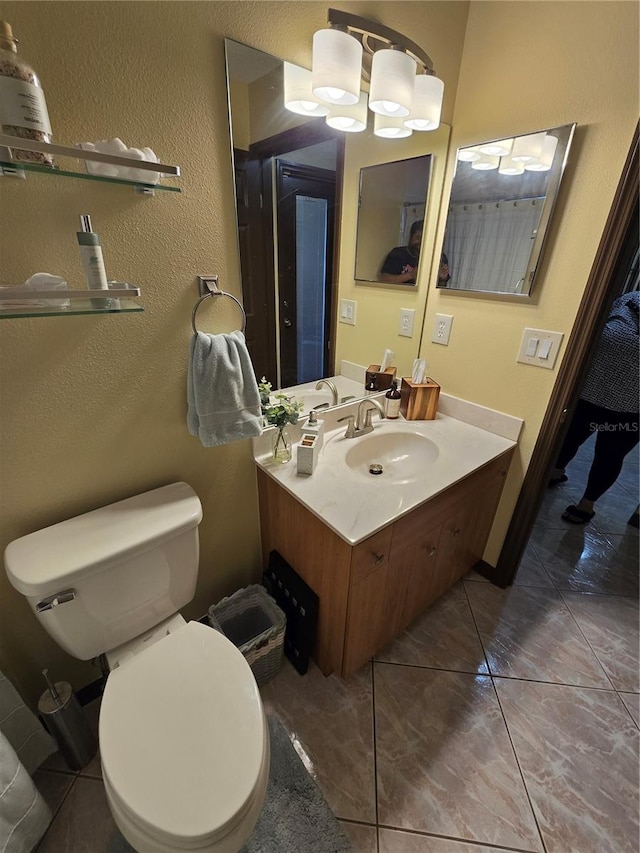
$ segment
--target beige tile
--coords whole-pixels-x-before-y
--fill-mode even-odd
[[[266,711],[275,713],[282,721],[307,769],[319,785],[331,809],[337,817],[375,824],[375,801],[371,672],[369,664],[346,681],[332,675],[326,679],[313,663],[305,676],[301,676],[287,662],[277,677],[261,689]]]
[[[589,595],[564,591],[562,595],[569,609],[586,637],[615,688],[619,690],[634,692],[640,692],[640,662],[639,645],[640,641],[638,601],[632,598],[617,596]]]
[[[636,725],[640,727],[640,695],[636,693],[618,693],[621,699],[636,723]]]
[[[374,667],[379,821],[387,826],[448,836],[471,841],[539,851],[542,846],[490,677],[376,663]]]
[[[108,807],[103,785],[99,780],[77,777],[72,789],[50,827],[38,849],[38,853],[133,853],[132,849],[122,837],[115,824]]]
[[[347,835],[352,844],[354,853],[378,853],[377,840],[377,830],[375,826],[361,824],[357,824],[346,821],[340,821],[341,826]]]
[[[491,585],[467,584],[467,592],[485,650],[491,673],[512,677],[607,688],[611,685],[597,659],[558,592],[539,588],[511,588],[503,590]]]
[[[501,704],[548,853],[575,851],[582,853],[638,853],[638,731],[614,692],[496,678],[495,682]]]
[[[379,853],[492,853],[497,853],[496,848],[466,842],[415,834],[403,831],[387,829],[379,829]],[[500,853],[515,853],[509,848],[500,848]]]
[[[435,603],[398,638],[374,658],[383,662],[406,664],[472,672],[487,672],[484,655],[465,592],[463,584],[459,582]]]

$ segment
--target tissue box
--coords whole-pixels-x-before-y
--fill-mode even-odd
[[[413,383],[410,378],[402,378],[400,411],[406,420],[435,420],[440,390],[440,385],[428,377],[426,382],[421,384]]]
[[[386,390],[390,388],[396,375],[396,367],[388,367],[384,372],[380,373],[380,365],[370,365],[366,371],[366,375],[365,384],[368,385],[372,378],[375,380],[377,389],[379,391]]]

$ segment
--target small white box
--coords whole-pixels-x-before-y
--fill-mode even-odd
[[[303,433],[301,439],[296,445],[296,451],[297,473],[300,474],[311,475],[316,467],[319,449],[319,435],[308,433]]]

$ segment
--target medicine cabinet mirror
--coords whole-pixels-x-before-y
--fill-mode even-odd
[[[494,140],[458,150],[444,236],[443,251],[447,258],[450,278],[446,281],[439,280],[437,286],[453,291],[471,291],[530,298],[576,124],[575,123],[507,139]]]
[[[412,287],[416,286],[421,243],[431,165],[431,154],[365,167],[360,170],[360,182],[354,280]]]

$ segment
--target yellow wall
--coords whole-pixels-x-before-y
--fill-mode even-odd
[[[43,83],[56,140],[65,144],[120,136],[128,145],[150,145],[163,161],[182,166],[181,193],[142,198],[125,188],[32,175],[25,181],[0,181],[0,284],[18,284],[38,270],[65,275],[72,287],[84,285],[75,237],[80,213],[89,213],[102,240],[108,276],[141,286],[144,314],[2,321],[0,341],[0,551],[12,539],[90,509],[178,479],[189,481],[203,501],[200,572],[195,601],[184,610],[187,617],[200,616],[214,600],[259,577],[260,557],[256,485],[249,441],[206,450],[186,430],[186,369],[196,274],[216,272],[225,288],[240,293],[223,44],[227,36],[309,68],[313,32],[326,24],[326,2],[233,2],[53,2],[4,2],[1,16],[13,24],[22,55],[33,63]],[[40,668],[49,665],[55,677],[70,679],[77,688],[97,677],[97,669],[67,657],[43,631],[27,605],[0,570],[0,666],[30,702],[43,690]],[[468,3],[343,3],[341,8],[378,18],[428,44],[432,26],[439,37],[431,53],[448,85],[446,110],[452,113]],[[228,299],[229,311],[221,303],[201,309],[199,324],[207,331],[229,330],[238,320]]]
[[[558,362],[553,371],[515,363],[524,327],[531,327],[564,332],[562,358],[638,119],[638,5],[634,2],[472,2],[455,107],[447,184],[451,182],[456,148],[487,140],[526,133],[575,121],[578,125],[532,300],[518,303],[431,290],[428,301],[422,352],[430,364],[430,372],[449,393],[525,419],[519,451],[519,464],[514,464],[484,558],[493,563],[497,558],[557,375]],[[454,315],[450,346],[445,347],[429,343],[436,312]]]

